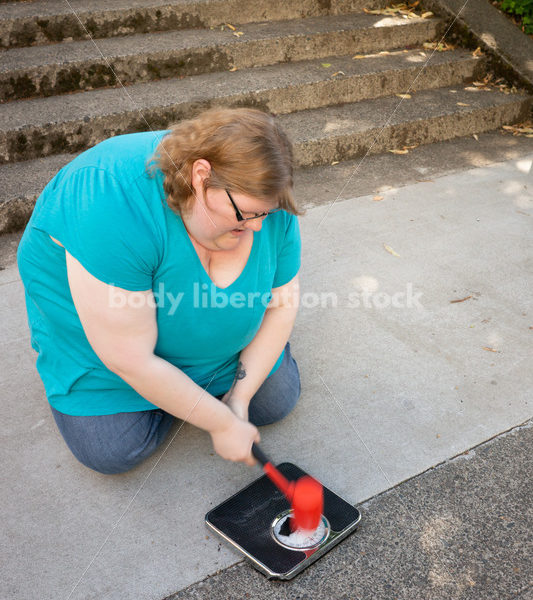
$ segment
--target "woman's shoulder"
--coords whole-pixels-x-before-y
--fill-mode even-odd
[[[159,143],[167,131],[145,132],[121,135],[106,139],[82,153],[62,169],[65,173],[72,173],[84,168],[89,168],[102,170],[118,179],[126,178],[131,179],[142,175],[146,172],[152,157]]]
[[[283,239],[288,235],[294,235],[296,229],[298,229],[298,217],[284,210],[280,210],[268,217],[266,221],[268,222],[270,232],[273,239]]]

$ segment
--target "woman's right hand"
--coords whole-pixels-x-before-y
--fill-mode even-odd
[[[232,413],[232,417],[225,427],[210,432],[214,449],[222,458],[237,462],[243,462],[249,466],[254,466],[257,462],[253,457],[251,451],[252,443],[260,443],[260,435],[258,430],[254,425],[247,421],[241,419]]]

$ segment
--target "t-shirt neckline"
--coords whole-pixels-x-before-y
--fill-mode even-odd
[[[243,269],[236,279],[232,283],[225,287],[221,288],[211,279],[200,259],[187,231],[181,215],[174,213],[180,225],[181,229],[186,241],[186,244],[194,259],[203,277],[213,286],[218,290],[225,291],[234,286],[244,278],[248,271],[252,262],[255,259],[256,247],[258,243],[256,232],[253,232],[253,236],[252,247],[246,263]]]

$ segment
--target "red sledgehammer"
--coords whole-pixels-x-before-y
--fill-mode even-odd
[[[319,525],[323,510],[323,485],[315,479],[308,475],[303,476],[296,481],[290,481],[275,467],[271,461],[258,446],[255,442],[252,446],[252,455],[262,464],[264,471],[269,478],[285,496],[291,505],[295,526],[293,530],[297,530],[315,531]]]

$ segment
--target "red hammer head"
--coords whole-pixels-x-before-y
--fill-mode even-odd
[[[323,487],[318,481],[309,476],[304,476],[295,482],[291,505],[294,513],[295,529],[301,529],[311,531],[315,531],[319,525],[323,510]]]
[[[270,479],[286,497],[289,501],[293,510],[294,526],[290,525],[293,530],[300,529],[311,531],[315,531],[318,527],[323,510],[323,486],[315,479],[307,475],[304,476],[295,482],[288,481],[280,471],[274,466],[270,460],[255,443],[252,446],[252,453],[262,464],[265,472]]]

